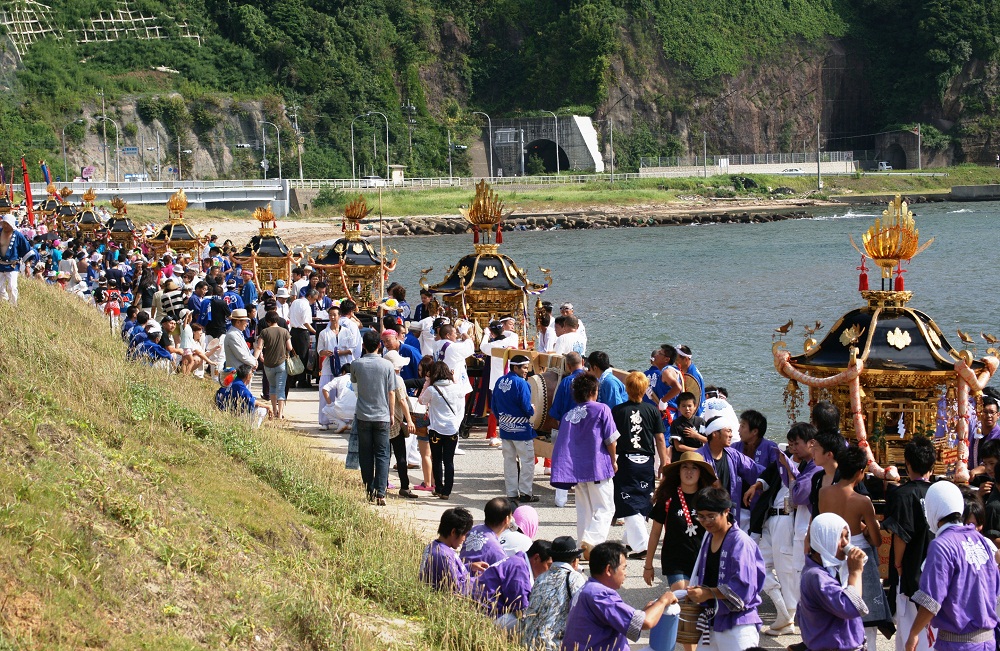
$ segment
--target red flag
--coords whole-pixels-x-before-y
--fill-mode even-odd
[[[35,222],[33,211],[33,204],[29,176],[27,166],[23,155],[21,159],[23,174],[25,198],[29,220],[29,224],[34,228]]]

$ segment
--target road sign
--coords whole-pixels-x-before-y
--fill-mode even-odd
[[[267,159],[263,159],[262,161],[261,159],[260,165],[266,173],[269,169],[269,163]]]
[[[123,155],[130,156],[137,156],[139,152],[139,148],[134,146],[130,147],[123,147],[121,151]]]

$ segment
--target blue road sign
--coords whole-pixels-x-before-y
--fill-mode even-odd
[[[138,155],[139,151],[139,147],[123,147],[121,151],[123,155],[129,155],[134,156]]]

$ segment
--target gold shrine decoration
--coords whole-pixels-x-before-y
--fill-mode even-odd
[[[93,204],[97,197],[97,194],[94,188],[90,188],[86,190],[82,196],[83,201],[88,204]]]
[[[180,223],[183,219],[183,211],[187,209],[188,202],[183,188],[178,190],[167,200],[167,205],[170,223],[175,224]]]
[[[366,202],[363,196],[359,195],[357,199],[349,203],[345,206],[343,218],[343,229],[345,233],[345,237],[350,240],[356,240],[360,239],[360,221],[364,219],[371,211]]]
[[[471,205],[468,209],[460,209],[462,216],[471,224],[475,226],[492,226],[497,224],[508,214],[503,213],[504,203],[483,179],[476,186],[476,193]]]
[[[115,209],[115,216],[122,216],[127,214],[126,202],[118,196],[116,196],[111,200],[111,204]]]
[[[888,277],[889,271],[903,260],[910,260],[923,251],[933,242],[933,238],[920,245],[919,240],[919,232],[907,203],[897,194],[882,215],[862,236],[863,251],[882,269],[883,277]],[[852,238],[851,243],[858,249]]]
[[[64,203],[68,198],[68,197],[75,193],[73,190],[66,186],[65,186],[58,192]]]
[[[253,218],[260,222],[260,234],[262,237],[273,236],[277,226],[275,216],[269,202],[266,207],[259,207],[254,210],[253,214]]]

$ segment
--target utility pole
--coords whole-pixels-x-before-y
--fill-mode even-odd
[[[449,187],[452,183],[452,146],[450,129],[447,130],[448,138],[448,150],[449,172]]]
[[[161,180],[161,169],[160,144],[160,140],[158,130],[156,133],[156,159],[157,181],[160,182]]]
[[[104,163],[104,181],[106,185],[108,182],[108,169],[109,165],[107,149],[108,149],[106,129],[106,120],[102,120]],[[105,109],[105,96],[102,88],[98,93],[101,98],[102,105],[101,114],[102,116],[106,116]]]
[[[292,117],[294,121],[294,127],[297,139],[297,147],[300,181],[304,179],[302,160],[302,152],[304,144],[304,139],[300,132],[297,120],[297,113],[299,106],[297,105],[293,105],[293,113]]]
[[[707,132],[703,130],[703,170],[704,178],[707,178],[708,174],[707,173]]]
[[[918,170],[922,170],[922,145],[921,126],[919,122],[917,124],[917,129],[918,145],[917,149],[918,157]]]
[[[613,129],[613,119],[609,115],[610,137],[610,150],[611,176],[610,181],[612,185],[614,182],[614,152]]]
[[[178,162],[178,182],[182,181],[182,166],[181,143],[179,129],[178,127],[177,134]]]
[[[821,149],[820,142],[820,124],[821,123],[817,122],[816,133],[817,145],[816,143],[817,155],[817,190],[822,190],[823,187],[821,173],[821,168],[820,153]]]
[[[521,169],[520,171],[522,178],[525,174],[525,162],[524,139],[524,132],[523,128],[519,128],[520,136],[520,157]]]

